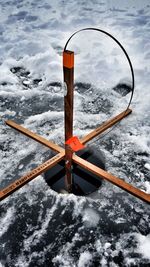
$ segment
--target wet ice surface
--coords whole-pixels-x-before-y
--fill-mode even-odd
[[[93,140],[96,146],[104,152],[106,159],[106,167],[108,171],[120,177],[146,192],[150,192],[150,161],[149,154],[150,150],[149,135],[150,130],[149,119],[149,88],[150,76],[149,63],[150,53],[149,38],[150,22],[149,18],[150,12],[149,1],[127,1],[123,4],[120,0],[112,2],[92,1],[85,2],[81,1],[33,1],[1,1],[0,48],[0,114],[2,118],[0,128],[0,159],[1,189],[11,182],[50,157],[52,151],[14,131],[4,124],[3,120],[12,119],[28,128],[57,143],[63,144],[63,101],[61,52],[68,37],[77,29],[88,26],[95,26],[107,30],[120,40],[130,55],[135,70],[136,88],[132,106],[134,112],[110,133],[102,138]],[[2,202],[0,206],[1,215],[0,220],[0,266],[10,267],[15,266],[61,266],[65,267],[76,266],[150,266],[150,209],[148,205],[124,192],[120,189],[104,181],[102,188],[88,198],[58,195],[49,188],[41,175]],[[68,48],[75,50],[75,110],[74,133],[80,137],[84,135],[104,121],[123,110],[128,103],[131,77],[126,60],[121,52],[114,43],[96,33],[86,33],[82,33],[71,42]]]

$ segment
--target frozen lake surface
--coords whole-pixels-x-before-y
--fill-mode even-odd
[[[4,120],[12,119],[26,127],[50,140],[63,145],[64,141],[63,116],[63,92],[61,84],[63,80],[62,65],[62,51],[67,40],[74,31],[86,27],[96,27],[109,32],[119,40],[128,52],[134,67],[136,84],[134,97],[132,103],[133,113],[123,121],[107,135],[96,138],[87,145],[93,145],[104,153],[107,171],[123,179],[150,194],[150,87],[150,4],[148,0],[138,1],[130,0],[101,1],[97,0],[87,1],[21,0],[0,0],[0,147],[0,185],[1,189],[39,164],[51,157],[51,150],[20,134],[5,125]],[[104,181],[101,188],[87,198],[72,195],[67,196],[58,194],[49,188],[42,175],[32,181],[0,203],[0,267],[42,267],[55,266],[62,267],[133,266],[146,267],[150,266],[150,209],[149,205],[137,199],[113,185]],[[89,31],[78,34],[70,43],[68,49],[75,51],[75,95],[74,134],[82,137],[104,121],[125,109],[130,97],[131,74],[125,57],[119,47],[105,35]]]

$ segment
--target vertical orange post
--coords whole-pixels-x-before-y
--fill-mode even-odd
[[[65,120],[65,142],[73,136],[73,109],[74,85],[74,52],[67,50],[66,49],[63,53],[63,63],[64,81],[65,85],[66,83],[67,90],[66,94],[64,97]],[[70,147],[66,144],[65,145],[65,168],[66,172],[65,177],[65,182],[66,188],[68,192],[72,192],[72,158],[73,152]]]

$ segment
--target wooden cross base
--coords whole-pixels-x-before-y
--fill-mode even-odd
[[[54,166],[63,159],[65,159],[65,183],[67,191],[71,193],[72,191],[72,184],[73,184],[71,168],[73,162],[92,173],[99,177],[104,179],[119,187],[138,198],[146,202],[150,203],[150,195],[136,188],[130,184],[119,178],[111,174],[89,162],[78,156],[73,152],[67,144],[68,140],[73,137],[73,104],[74,82],[74,52],[66,50],[63,53],[63,62],[64,82],[66,86],[67,91],[64,97],[65,117],[65,149],[58,145],[53,143],[23,127],[10,120],[6,121],[7,125],[17,130],[23,134],[48,147],[58,153],[58,154],[44,163],[39,166],[28,173],[11,184],[7,187],[0,191],[0,200],[5,198],[12,193],[42,173],[46,171]],[[109,128],[124,118],[132,112],[132,110],[128,108],[128,109],[124,111],[118,115],[104,123],[100,126],[81,139],[80,141],[83,145]]]
[[[58,145],[40,136],[21,126],[10,120],[5,123],[11,127],[25,135],[46,146],[58,153],[55,156],[39,166],[9,185],[9,186],[0,191],[0,200],[5,199],[9,195],[23,186],[35,178],[42,173],[56,165],[60,161],[65,158],[65,149]],[[121,179],[109,173],[87,161],[78,156],[74,153],[72,158],[73,162],[74,162],[89,171],[95,174],[99,177],[104,179],[119,187],[138,198],[150,204],[150,195],[135,187]],[[121,120],[131,113],[133,111],[130,109],[128,109],[111,119],[107,121],[84,137],[79,141],[83,144],[85,144],[92,139],[102,133],[109,128],[113,126],[113,125]]]

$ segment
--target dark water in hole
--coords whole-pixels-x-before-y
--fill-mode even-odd
[[[73,188],[72,193],[76,195],[82,196],[87,195],[95,191],[100,187],[102,183],[102,179],[101,179],[95,175],[83,168],[76,164],[73,164],[72,169]],[[61,162],[51,169],[47,171],[44,175],[46,181],[51,188],[55,191],[61,193],[61,191],[66,189],[65,184],[65,163],[66,162],[62,161]],[[105,161],[104,156],[100,151],[96,153],[94,148],[93,150],[91,146],[90,148],[86,148],[76,153],[77,155],[95,165],[103,169],[105,169]]]

